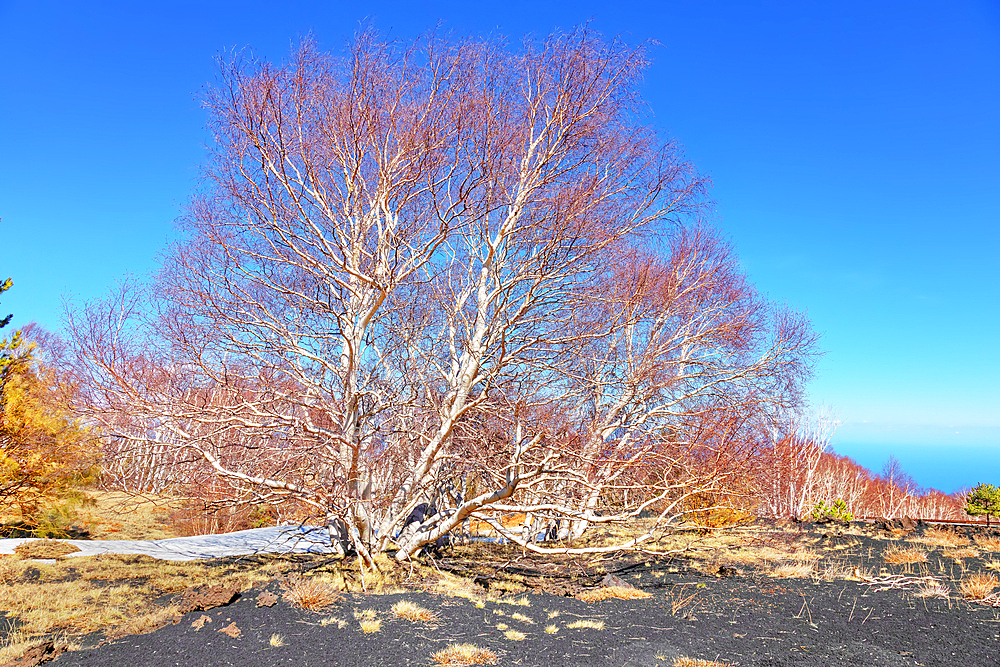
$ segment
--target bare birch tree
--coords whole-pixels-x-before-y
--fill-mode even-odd
[[[534,514],[562,522],[558,537],[579,538],[588,524],[624,520],[653,507],[663,523],[683,514],[684,497],[722,485],[755,410],[796,401],[812,340],[802,319],[777,313],[746,285],[727,250],[701,232],[681,233],[700,205],[703,184],[672,143],[662,141],[642,122],[637,83],[646,64],[644,53],[582,29],[509,51],[492,42],[421,40],[405,48],[362,34],[344,58],[325,55],[306,43],[285,66],[239,60],[223,65],[220,84],[206,98],[217,142],[201,190],[155,283],[71,314],[78,379],[87,387],[81,407],[125,459],[129,452],[218,478],[256,499],[291,500],[311,506],[364,558],[395,545],[402,560],[475,518],[511,539],[531,544],[528,532],[512,533],[502,515]]]

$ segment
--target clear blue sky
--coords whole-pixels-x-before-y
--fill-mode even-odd
[[[15,279],[15,288],[0,299],[2,314],[14,312],[16,326],[33,320],[54,331],[61,328],[61,299],[100,297],[120,276],[150,272],[196,179],[207,137],[197,95],[214,76],[214,56],[247,45],[268,59],[283,59],[300,37],[311,31],[324,48],[340,50],[365,18],[388,35],[408,39],[438,23],[460,34],[503,35],[516,42],[527,32],[539,35],[587,21],[607,35],[621,35],[630,41],[658,40],[644,90],[659,129],[680,142],[697,166],[712,178],[717,224],[734,242],[751,279],[772,298],[808,312],[826,350],[811,386],[812,403],[831,407],[842,421],[834,448],[877,470],[892,452],[921,484],[949,491],[981,481],[1000,482],[1000,3],[993,1],[903,2],[590,2],[326,2],[69,2],[0,0],[0,273]]]

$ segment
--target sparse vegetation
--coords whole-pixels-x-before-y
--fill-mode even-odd
[[[988,597],[997,588],[998,584],[997,576],[991,573],[974,573],[962,580],[959,588],[966,598],[972,600],[982,600]]]
[[[40,539],[25,542],[17,546],[14,551],[19,558],[26,559],[56,559],[70,554],[80,552],[79,548],[69,543],[57,540]]]
[[[284,596],[289,603],[310,611],[319,612],[324,610],[331,606],[342,598],[340,593],[321,580],[311,577],[291,576],[282,584],[286,592]]]
[[[975,536],[975,542],[982,550],[990,552],[1000,552],[1000,536],[994,535]]]
[[[621,586],[606,586],[583,592],[577,595],[577,599],[587,602],[595,602],[613,599],[631,600],[651,597],[651,594],[636,588]]]
[[[729,665],[715,661],[689,658],[687,657],[681,657],[674,660],[672,667],[729,667]]]
[[[433,623],[439,620],[439,615],[427,609],[407,600],[400,600],[392,606],[391,611],[397,616],[413,622]]]
[[[948,599],[950,595],[950,590],[948,586],[940,582],[935,581],[923,584],[914,594],[917,598],[935,598]]]
[[[887,563],[895,565],[910,565],[920,563],[926,563],[928,559],[927,553],[921,549],[893,544],[888,547],[883,551],[882,556],[883,560]]]
[[[802,578],[811,576],[815,568],[814,562],[806,562],[798,562],[784,563],[777,565],[770,570],[769,575],[778,578]]]
[[[376,618],[372,619],[364,618],[360,620],[359,626],[362,631],[367,634],[378,632],[381,630],[381,620]]]
[[[972,558],[979,558],[979,553],[976,549],[969,547],[958,547],[960,548],[946,549],[941,552],[944,557],[956,560],[962,560]]]
[[[451,644],[447,648],[433,653],[431,657],[437,664],[445,666],[476,665],[492,665],[497,663],[498,659],[497,655],[488,649],[479,647],[473,644],[463,643],[461,644]]]
[[[40,637],[102,629],[117,634],[149,631],[172,619],[177,607],[142,608],[149,598],[218,580],[220,569],[209,563],[178,563],[131,556],[63,559],[53,563],[40,563],[13,556],[0,557],[0,611],[20,609],[18,633],[8,633],[6,655],[12,656]],[[720,563],[738,562],[774,577],[855,578],[874,586],[905,585],[915,598],[926,601],[949,600],[953,588],[971,602],[993,604],[996,597],[996,576],[971,571],[975,564],[960,565],[951,575],[908,577],[861,570],[874,559],[898,565],[930,565],[930,557],[975,559],[990,543],[990,535],[976,536],[975,546],[936,548],[937,544],[972,541],[947,529],[926,529],[924,533],[893,539],[880,551],[852,535],[828,544],[810,535],[745,528],[700,535],[695,541],[675,536],[670,544],[698,546],[686,555],[690,567],[715,575]],[[543,609],[537,614],[544,622],[533,619],[529,609],[534,598],[514,591],[538,587],[546,578],[528,579],[522,574],[500,577],[495,565],[503,563],[480,545],[469,549],[465,566],[470,574],[461,577],[418,561],[397,568],[393,559],[378,555],[381,571],[365,570],[368,583],[380,582],[381,590],[432,590],[470,599],[505,622],[493,626],[510,642],[530,641],[535,623],[549,637],[566,631],[605,630],[605,619],[577,619],[557,624],[558,610]],[[361,591],[358,561],[349,559],[310,569],[307,576],[292,573],[294,564],[278,557],[253,566],[223,568],[223,578],[245,589],[257,582],[279,580],[287,600],[300,607],[320,612],[343,599],[342,590]],[[672,615],[693,618],[704,583],[689,583],[666,588],[666,602]],[[407,598],[392,603],[391,615],[415,623],[440,623],[439,615]],[[610,586],[586,590],[576,596],[587,601],[649,598],[651,594],[638,588]],[[385,629],[377,611],[370,608],[354,610],[355,631],[373,634]],[[487,592],[471,582],[479,559],[490,564],[491,589]],[[676,566],[654,568],[628,577],[642,582],[645,577],[680,572]],[[45,549],[62,542],[33,541],[38,551],[23,552],[31,558],[55,553]],[[349,624],[340,617],[322,617],[317,624],[344,630]],[[1000,568],[994,559],[980,564],[984,571]],[[272,649],[284,644],[284,637],[268,640]],[[937,564],[922,570],[922,576],[937,571]],[[217,632],[229,626],[217,624],[205,628]],[[122,583],[108,586],[117,577]]]
[[[969,545],[969,540],[963,536],[949,530],[940,528],[927,528],[915,541],[932,546],[951,547],[957,547]]]

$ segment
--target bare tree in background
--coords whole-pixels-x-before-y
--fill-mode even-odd
[[[231,485],[233,497],[310,505],[364,558],[395,543],[401,560],[473,519],[535,549],[529,530],[513,531],[505,517],[523,513],[553,527],[552,537],[578,538],[589,524],[624,521],[648,509],[664,524],[683,515],[690,495],[723,488],[747,458],[748,429],[761,413],[796,402],[813,343],[804,320],[775,310],[747,286],[727,248],[707,232],[681,227],[700,205],[703,185],[672,144],[661,142],[641,121],[637,82],[646,63],[643,53],[582,30],[508,52],[492,42],[446,42],[431,36],[403,49],[364,33],[345,58],[330,57],[306,43],[286,66],[241,60],[226,65],[207,101],[217,142],[203,187],[183,225],[184,239],[170,250],[155,284],[71,313],[77,377],[86,388],[80,409],[99,425],[119,461],[160,489],[210,476]]]

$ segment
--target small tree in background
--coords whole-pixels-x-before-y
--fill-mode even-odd
[[[989,527],[989,521],[991,516],[996,517],[1000,517],[1000,489],[990,484],[978,484],[969,493],[967,497],[965,511],[970,516],[986,515],[987,519],[987,527]]]
[[[36,327],[30,325],[23,331],[17,331],[8,339],[0,340],[0,515],[15,509],[19,512],[20,525],[41,536],[58,536],[73,518],[72,505],[81,496],[78,487],[95,481],[98,470],[94,453],[85,430],[67,409],[65,398],[69,389],[49,365],[42,362],[40,345],[49,337]],[[0,294],[13,286],[9,278],[0,284]],[[0,328],[9,324],[12,315],[0,319]]]
[[[0,340],[0,384],[4,381],[7,375],[6,368],[20,357],[24,356],[25,352],[21,344],[21,332],[16,330],[10,339],[5,338]],[[0,294],[10,289],[13,285],[12,279],[8,278],[0,283]],[[12,314],[8,314],[6,317],[0,318],[0,329],[6,327],[10,322],[12,318]]]

